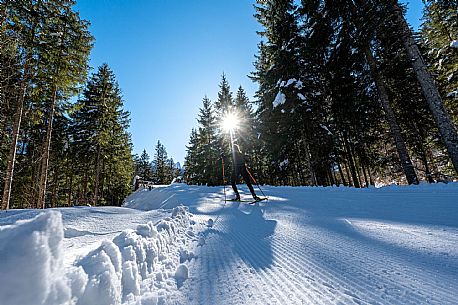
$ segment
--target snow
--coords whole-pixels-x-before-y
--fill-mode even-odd
[[[458,40],[453,40],[450,45],[450,47],[454,48],[458,48]]]
[[[71,291],[64,274],[63,265],[63,249],[62,245],[63,235],[63,224],[58,212],[49,212],[28,220],[18,220],[15,224],[0,227],[0,299],[3,304],[13,305],[36,304],[63,304],[70,299]]]
[[[35,210],[16,210],[0,213],[0,303],[11,305],[61,304],[88,305],[120,304],[125,305],[178,304],[458,304],[458,297],[454,288],[458,286],[458,183],[355,189],[344,187],[282,187],[260,186],[269,200],[251,205],[235,202],[224,202],[225,193],[228,199],[234,195],[230,188],[178,185],[157,187],[150,191],[140,190],[128,197],[123,208],[105,207],[89,207],[54,209],[43,212]],[[243,200],[251,198],[247,186],[239,186]]]
[[[458,87],[456,90],[451,92],[447,94],[447,98],[449,98],[458,97]]]
[[[298,81],[294,78],[290,79],[287,81],[285,86],[287,87],[297,82]]]
[[[320,127],[326,131],[328,135],[334,135],[332,133],[326,125],[320,124]]]
[[[299,90],[303,88],[303,82],[300,80],[294,79],[296,78],[291,78],[286,81],[282,81],[280,78],[277,82],[277,86],[281,88],[286,87],[288,87],[294,84],[294,87]]]
[[[290,160],[286,159],[282,161],[281,161],[279,165],[280,169],[283,169],[287,167],[289,163],[289,161]]]
[[[273,103],[273,106],[274,108],[284,104],[286,102],[286,98],[285,94],[280,91],[279,91]]]

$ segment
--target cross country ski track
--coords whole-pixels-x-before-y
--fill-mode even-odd
[[[205,244],[197,250],[198,258],[190,265],[190,278],[181,289],[187,304],[457,304],[458,298],[455,289],[458,285],[458,257],[445,252],[436,252],[435,248],[453,249],[458,243],[457,227],[435,229],[436,225],[430,226],[426,214],[412,215],[412,222],[424,222],[419,226],[409,224],[397,229],[396,236],[400,240],[417,239],[418,248],[426,251],[410,248],[398,242],[374,238],[358,225],[359,217],[335,217],[345,213],[345,208],[356,202],[359,196],[348,198],[342,209],[330,203],[328,207],[319,207],[321,200],[312,202],[324,194],[312,192],[301,201],[271,195],[271,200],[251,205],[229,201],[226,205],[215,197],[200,201],[197,210],[191,209],[202,228]],[[370,204],[365,208],[358,203],[353,212],[368,218],[378,218]],[[375,201],[385,202],[388,207],[392,205],[391,198],[400,195],[382,193]],[[444,240],[436,240],[433,246],[422,238],[447,231],[446,236],[439,236]],[[399,223],[385,220],[381,230],[393,232],[392,227]],[[435,194],[436,199],[449,199],[454,194]],[[209,218],[218,219],[210,229],[204,225]],[[409,194],[414,197],[405,203],[409,209],[411,201],[420,198],[422,194]],[[324,210],[328,209],[332,211],[327,216]],[[338,199],[342,194],[337,193],[334,199]],[[400,217],[393,212],[394,220]],[[207,214],[198,211],[213,211]],[[373,231],[375,226],[368,224]],[[368,226],[364,219],[363,224]]]
[[[43,297],[48,291],[61,292],[62,300],[39,304],[114,305],[153,305],[300,304],[458,304],[458,183],[358,189],[342,187],[262,187],[269,199],[252,205],[239,202],[224,202],[224,197],[231,198],[234,194],[227,188],[173,184],[135,192],[125,200],[124,207],[80,207],[56,209],[44,213],[40,210],[15,210],[0,213],[0,265],[0,283],[21,282],[25,287],[0,285],[0,304],[7,298],[9,305],[36,305],[37,294]],[[248,188],[240,185],[242,199],[250,200]],[[30,280],[30,274],[42,274],[47,280]],[[38,251],[34,244],[39,244],[43,251]],[[19,259],[17,265],[12,258]]]

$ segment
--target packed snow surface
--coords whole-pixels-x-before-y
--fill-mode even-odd
[[[178,304],[458,304],[458,183],[402,187],[394,186],[367,189],[302,187],[261,187],[270,200],[251,205],[237,202],[224,202],[224,195],[233,196],[227,187],[188,186],[179,184],[138,191],[127,198],[123,208],[81,207],[43,211],[28,210],[0,212],[0,305],[70,304],[85,305],[121,304],[126,305]],[[242,199],[250,199],[248,190],[241,185]]]

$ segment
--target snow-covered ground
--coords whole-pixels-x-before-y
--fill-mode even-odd
[[[51,210],[44,213],[32,210],[0,212],[0,305],[57,304],[99,305],[110,304],[139,305],[162,304],[458,304],[458,183],[402,187],[392,186],[378,189],[262,187],[269,200],[255,205],[224,201],[224,189],[220,187],[202,187],[177,184],[136,192],[126,199],[124,208],[83,207]],[[248,198],[249,191],[242,186],[241,194]],[[226,187],[228,198],[233,193]]]

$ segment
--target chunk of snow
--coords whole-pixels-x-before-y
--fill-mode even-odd
[[[84,292],[79,300],[77,304],[94,305],[102,305],[121,304],[121,293],[122,289],[121,282],[122,275],[121,270],[121,254],[116,245],[109,241],[104,241],[100,247],[90,253],[79,262],[77,266],[81,266],[88,275],[89,279]]]
[[[306,99],[304,95],[300,93],[297,94],[297,95],[300,100],[305,101]]]
[[[0,227],[0,304],[16,305],[33,304],[66,304],[71,302],[71,288],[63,268],[63,242],[64,234],[61,213],[53,211],[47,211],[30,220],[18,221],[13,225]],[[81,283],[85,283],[83,278]]]
[[[280,91],[279,91],[273,103],[273,106],[274,108],[285,103],[286,102],[286,98],[285,94]]]
[[[280,168],[284,168],[288,166],[289,162],[289,161],[290,160],[286,159],[279,163]]]
[[[211,227],[209,228],[213,227],[214,223],[213,219],[209,218],[211,219],[208,219],[207,223],[207,227]]]
[[[298,81],[294,78],[290,79],[289,79],[286,84],[285,86],[287,87],[293,84],[294,83],[295,83]]]
[[[203,237],[199,237],[198,242],[198,246],[202,246],[205,245],[205,238]]]
[[[327,126],[323,125],[324,124],[320,124],[320,127],[327,131],[327,132],[328,135],[332,135],[332,133]]]
[[[449,98],[458,97],[458,89],[456,90],[451,92],[447,94],[447,98]]]
[[[450,45],[450,47],[454,48],[458,48],[458,40],[453,40]]]
[[[178,287],[182,286],[183,282],[187,279],[188,279],[189,272],[187,266],[183,264],[180,264],[176,270],[175,273],[174,277],[175,277]]]

